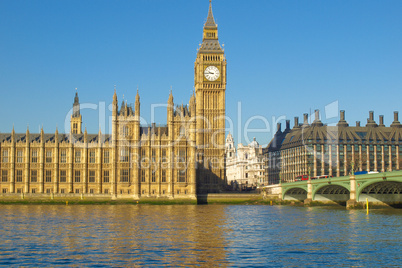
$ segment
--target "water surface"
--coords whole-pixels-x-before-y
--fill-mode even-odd
[[[210,267],[214,266],[229,267],[247,266],[260,267],[298,267],[303,266],[316,267],[320,266],[339,267],[385,267],[400,266],[402,262],[400,251],[402,247],[402,210],[374,210],[368,215],[362,210],[350,210],[330,208],[311,208],[284,206],[200,205],[164,205],[160,206],[148,205],[75,205],[71,206],[53,205],[0,205],[0,265],[33,267],[44,266],[78,266],[112,266],[116,267],[151,266],[193,266]]]

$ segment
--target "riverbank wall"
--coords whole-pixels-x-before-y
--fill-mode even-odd
[[[109,195],[97,194],[29,194],[6,194],[0,195],[0,204],[22,204],[77,205],[88,205],[92,204],[97,205],[142,204],[156,205],[193,204],[210,204],[253,205],[272,205],[313,206],[333,206],[346,207],[345,202],[317,201],[312,201],[307,203],[295,200],[280,200],[277,194],[262,194],[257,192],[249,193],[237,193],[230,192],[226,193],[201,194],[197,196],[197,199],[175,198],[175,199],[159,197],[160,198],[148,197],[141,197],[141,199],[137,199],[130,197],[125,197],[113,198]],[[370,202],[369,206],[373,208],[382,207],[391,207],[400,208],[400,205]],[[366,204],[362,202],[358,202],[352,209],[361,209],[365,208]]]

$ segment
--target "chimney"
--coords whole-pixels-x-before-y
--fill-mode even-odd
[[[345,127],[349,126],[347,122],[345,120],[345,112],[344,110],[340,110],[340,119],[337,125],[337,126],[341,126]]]
[[[345,112],[346,111],[342,110],[340,112],[340,121],[344,121],[345,119]]]
[[[391,125],[391,127],[402,127],[402,126],[398,119],[398,112],[396,111],[394,111],[394,120]]]
[[[290,129],[290,120],[286,120],[286,129]]]
[[[319,110],[317,110],[319,109],[315,110],[315,121],[319,121],[320,120],[319,115]]]
[[[281,132],[281,123],[277,123],[277,132]]]
[[[294,117],[294,128],[300,127],[299,126],[299,117]]]
[[[360,121],[356,121],[356,127],[360,127]]]
[[[370,111],[369,114],[369,119],[370,121],[374,121],[374,111]]]
[[[384,117],[385,116],[381,115],[379,117],[379,126],[385,126],[384,123]]]
[[[308,125],[308,114],[306,113],[302,116],[304,116],[304,120],[303,125]]]
[[[375,121],[374,120],[374,111],[370,111],[369,114],[369,118],[367,120],[367,125],[365,126],[376,127],[377,127],[377,125]]]

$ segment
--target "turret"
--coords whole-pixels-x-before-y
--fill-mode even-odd
[[[56,126],[55,137],[55,143],[57,144],[59,141],[59,136],[58,129]]]
[[[43,126],[42,126],[40,134],[41,139],[41,143],[45,143],[45,139],[44,134]]]
[[[29,144],[30,136],[29,127],[27,127],[26,134],[26,144],[28,145]]]
[[[174,106],[172,90],[170,90],[169,98],[168,98],[167,115],[167,122],[169,122],[173,120]]]
[[[84,137],[84,143],[87,143],[88,141],[88,139],[87,130],[85,126]]]
[[[15,141],[15,135],[14,124],[12,129],[11,136],[11,140],[13,144]]]
[[[112,107],[112,116],[117,116],[118,112],[118,101],[116,91],[116,87],[114,90],[113,100]]]
[[[101,129],[99,126],[98,139],[98,144],[101,144],[103,140],[102,138],[102,134]]]
[[[137,87],[137,92],[135,100],[135,115],[138,119],[139,121],[140,113],[140,102],[139,91]]]
[[[196,103],[195,105],[195,98],[194,91],[191,97],[190,96],[189,108],[190,116],[195,116],[195,111],[196,113],[195,107]]]

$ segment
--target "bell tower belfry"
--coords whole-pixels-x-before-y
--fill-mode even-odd
[[[78,96],[78,92],[76,92],[73,105],[73,112],[71,116],[70,125],[72,135],[73,134],[82,134],[82,117],[80,113],[80,105]]]
[[[213,16],[211,0],[210,0],[208,16],[203,29],[203,40],[201,45],[198,50],[197,57],[195,63],[195,82],[196,104],[196,137],[198,169],[197,172],[199,192],[212,192],[218,190],[220,185],[224,182],[225,178],[225,101],[226,79],[226,60],[223,48],[221,46],[218,39],[218,28]]]

